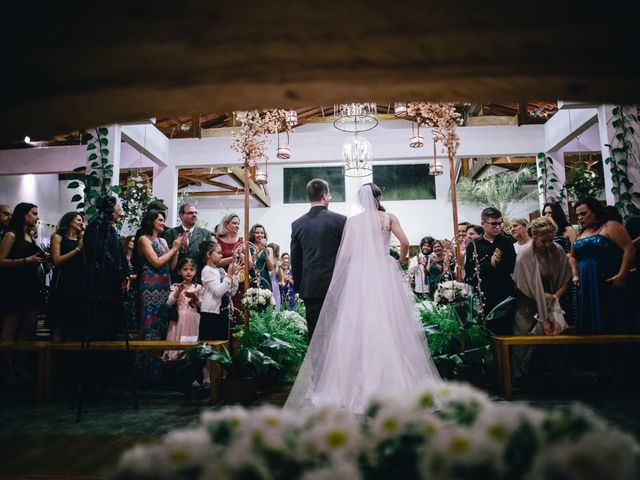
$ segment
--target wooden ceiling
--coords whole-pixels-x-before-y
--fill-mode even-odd
[[[524,99],[553,99],[637,103],[640,99],[640,63],[635,61],[640,46],[635,17],[624,8],[610,8],[601,2],[517,2],[461,0],[457,2],[365,0],[309,2],[286,0],[266,3],[255,0],[236,2],[205,2],[193,0],[144,2],[119,0],[94,4],[69,0],[62,9],[56,2],[10,2],[3,6],[0,33],[5,74],[0,77],[1,92],[0,142],[47,138],[104,124],[133,122],[144,118],[177,119],[169,129],[191,122],[193,128],[225,122],[224,112],[261,108],[302,108],[306,105],[331,105],[342,102],[375,100],[381,105],[403,99],[507,104]]]

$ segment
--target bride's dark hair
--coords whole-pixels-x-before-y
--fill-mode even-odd
[[[375,183],[371,182],[363,185],[363,187],[368,185],[371,189],[373,194],[373,196],[378,208],[378,211],[382,211],[385,212],[386,210],[380,203],[380,201],[382,194],[381,190]]]

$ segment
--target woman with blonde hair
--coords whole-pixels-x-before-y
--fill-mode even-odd
[[[568,327],[559,301],[570,286],[571,272],[567,256],[562,247],[553,241],[558,227],[551,218],[541,217],[533,220],[529,226],[532,237],[531,243],[522,248],[516,259],[513,277],[517,289],[518,303],[515,315],[514,330],[515,335],[535,334],[540,335],[558,335]],[[528,372],[528,364],[532,349],[528,347],[514,348],[513,375],[519,377]]]
[[[512,236],[517,242],[513,245],[517,255],[523,247],[527,245],[531,242],[531,238],[527,229],[529,223],[526,219],[522,218],[517,218],[513,219],[510,219],[510,232]]]

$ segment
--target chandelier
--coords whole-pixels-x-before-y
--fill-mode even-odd
[[[370,130],[377,126],[378,120],[374,117],[377,113],[377,105],[374,101],[369,103],[354,103],[334,105],[334,117],[336,117],[334,124],[335,128],[341,131],[352,133],[362,132]]]
[[[342,172],[345,177],[362,177],[371,175],[372,171],[372,150],[370,142],[364,138],[359,136],[356,131],[353,136],[347,139],[342,146]]]
[[[428,173],[434,176],[438,176],[443,174],[443,165],[438,161],[437,156],[437,149],[436,144],[438,143],[434,141],[433,146],[434,144],[433,153],[433,161],[428,164]]]

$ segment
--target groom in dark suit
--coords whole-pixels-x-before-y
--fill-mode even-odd
[[[164,232],[164,237],[169,245],[181,234],[185,234],[185,239],[183,242],[183,246],[179,252],[178,262],[184,258],[188,257],[193,259],[196,263],[198,267],[197,278],[199,279],[204,264],[199,251],[199,246],[203,241],[211,239],[211,232],[205,229],[196,226],[198,212],[195,206],[191,204],[185,203],[179,207],[179,215],[181,222],[180,226],[168,229]],[[179,283],[183,280],[176,272],[172,272],[171,275],[173,283]]]
[[[291,262],[293,277],[297,290],[304,301],[306,309],[309,339],[313,334],[332,276],[336,258],[346,220],[345,216],[329,211],[328,207],[331,197],[328,183],[321,179],[313,179],[308,183],[306,188],[311,207],[308,213],[299,218],[292,223],[291,249]]]

